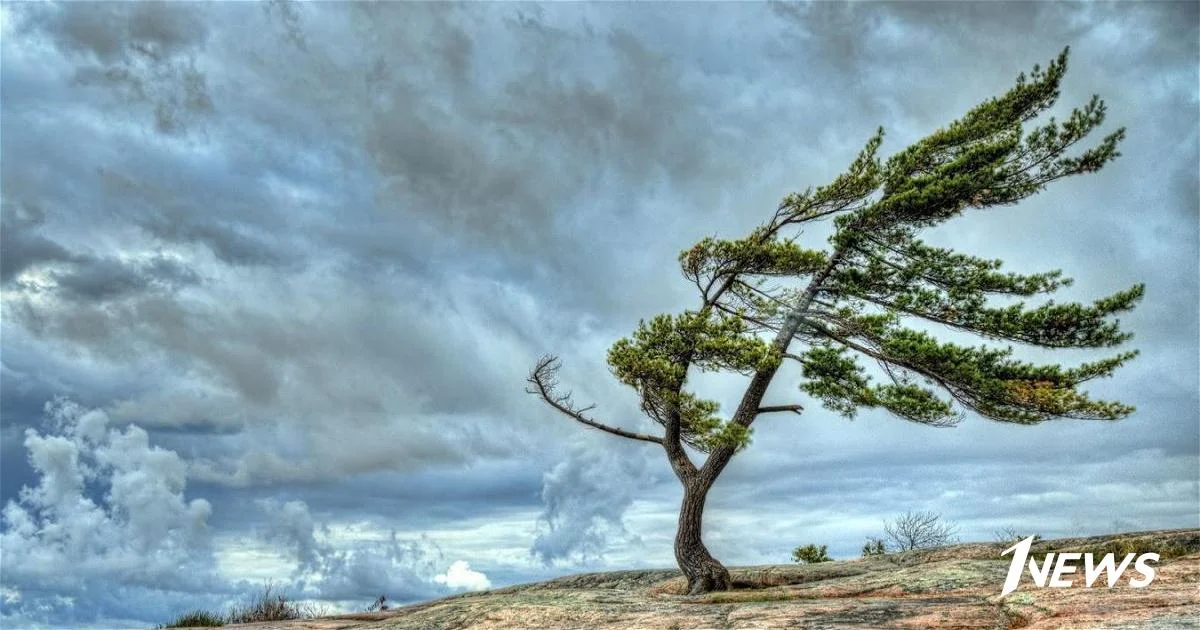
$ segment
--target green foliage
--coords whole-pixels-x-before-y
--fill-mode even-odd
[[[711,311],[689,312],[676,316],[658,315],[648,322],[642,321],[632,337],[617,341],[609,351],[609,363],[622,382],[638,388],[667,388],[687,378],[684,362],[706,371],[727,370],[746,374],[778,365],[779,359],[768,342],[748,333],[746,323],[741,317],[716,314]]]
[[[169,623],[157,627],[160,628],[214,627],[225,626],[225,619],[221,615],[201,610],[195,610],[184,614]]]
[[[827,552],[827,545],[819,545],[811,544],[795,548],[792,552],[792,557],[794,562],[806,564],[812,564],[832,561]]]
[[[956,215],[968,206],[982,207],[1011,204],[1042,190],[1048,182],[1075,174],[1094,172],[1119,155],[1115,147],[1125,137],[1123,128],[1105,137],[1099,145],[1074,157],[1064,152],[1084,138],[1105,120],[1105,104],[1095,96],[1086,106],[1074,110],[1062,125],[1053,120],[1025,135],[1021,126],[1049,109],[1060,95],[1059,86],[1068,64],[1066,50],[1044,70],[1035,65],[1031,76],[1019,75],[1015,86],[1004,95],[989,100],[970,110],[967,115],[893,156],[882,168],[883,195],[879,202],[839,219],[839,226],[856,225],[873,232],[906,227],[928,228]],[[843,241],[857,240],[858,235],[843,231],[834,238]]]
[[[780,358],[769,343],[748,332],[746,323],[739,317],[716,314],[710,311],[688,312],[678,316],[658,315],[648,322],[642,321],[632,337],[619,340],[609,349],[608,360],[615,374],[622,382],[635,388],[642,394],[643,408],[650,417],[664,425],[673,416],[679,417],[684,441],[699,450],[710,450],[722,443],[740,448],[749,443],[749,427],[722,421],[716,414],[719,408],[715,401],[700,399],[682,388],[688,364],[707,371],[724,370],[747,374],[779,365]]]
[[[691,248],[680,253],[679,260],[685,277],[692,279],[717,276],[732,273],[745,273],[763,276],[793,276],[810,275],[822,269],[827,262],[825,254],[821,251],[802,248],[789,240],[785,241],[770,239],[760,227],[747,238],[736,240],[719,240],[711,237],[703,239]]]
[[[869,537],[863,546],[861,553],[862,557],[876,557],[885,555],[887,550],[885,541],[876,537]]]
[[[871,403],[869,380],[855,358],[849,355],[845,348],[826,346],[813,346],[802,355],[804,369],[803,374],[807,380],[801,384],[801,390],[823,402],[825,407],[851,417],[859,406]]]
[[[1098,146],[1072,158],[1064,153],[1104,121],[1104,104],[1095,98],[1061,124],[1052,121],[1025,134],[1021,127],[1054,104],[1067,61],[1066,50],[1046,68],[1018,78],[1016,86],[880,164],[876,156],[883,130],[874,136],[848,170],[828,186],[786,196],[773,219],[741,240],[706,238],[679,255],[684,275],[700,288],[705,307],[676,316],[662,315],[641,324],[632,337],[615,343],[608,356],[617,377],[640,392],[651,417],[664,424],[676,408],[688,443],[707,450],[725,442],[744,446],[747,435],[717,417],[717,406],[683,391],[689,368],[730,371],[748,375],[775,371],[782,353],[758,335],[793,328],[792,338],[808,342],[808,348],[791,356],[803,365],[802,391],[843,416],[853,417],[859,408],[882,408],[911,421],[938,426],[953,425],[962,417],[954,402],[995,420],[1026,424],[1057,417],[1116,420],[1134,409],[1120,402],[1094,401],[1077,388],[1086,381],[1109,375],[1137,353],[1127,352],[1075,368],[1036,365],[1011,359],[1012,348],[970,347],[941,342],[926,332],[906,327],[908,320],[926,320],[991,339],[1052,348],[1100,348],[1118,345],[1131,337],[1110,317],[1132,309],[1145,294],[1141,284],[1088,304],[1062,303],[991,305],[992,296],[1028,297],[1053,292],[1072,283],[1057,270],[1025,275],[1003,271],[1001,263],[927,245],[916,238],[916,231],[953,217],[967,208],[1010,204],[1041,190],[1049,181],[1098,169],[1116,156],[1122,130],[1105,137]],[[832,252],[805,249],[781,234],[784,227],[836,215]],[[802,292],[768,283],[773,277],[812,278],[814,291]],[[877,385],[856,360],[860,354],[883,366],[889,381]],[[735,426],[746,429],[747,418],[739,418]]]
[[[896,317],[913,316],[994,339],[1015,341],[1047,347],[1097,348],[1114,346],[1128,340],[1132,336],[1121,332],[1117,324],[1108,320],[1109,316],[1130,310],[1144,295],[1144,285],[1138,285],[1086,305],[1073,303],[1057,304],[1052,301],[1031,309],[1023,302],[1001,307],[988,306],[990,295],[1029,295],[1053,291],[1070,283],[1058,271],[1029,275],[999,274],[1000,261],[989,261],[928,247],[914,240],[900,252],[855,250],[861,265],[840,270],[834,274],[834,286],[845,295],[854,295],[839,317],[852,321],[853,315],[869,303]]]

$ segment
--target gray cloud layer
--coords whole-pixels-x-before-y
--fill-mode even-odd
[[[1200,449],[1200,310],[1196,4],[699,4],[695,5],[195,4],[149,3],[5,4],[0,29],[0,281],[3,291],[0,499],[48,519],[65,487],[93,505],[95,519],[128,534],[187,511],[182,482],[209,502],[213,541],[253,540],[310,569],[295,586],[314,597],[351,598],[385,587],[391,600],[439,592],[420,563],[437,545],[447,562],[465,560],[499,584],[577,568],[669,562],[677,490],[653,447],[582,435],[522,393],[524,373],[542,352],[559,352],[577,396],[623,426],[638,427],[636,402],[606,374],[603,351],[641,318],[693,304],[674,254],[706,234],[737,235],[759,222],[784,193],[829,181],[879,124],[887,128],[886,155],[1007,87],[1017,73],[1072,46],[1062,108],[1099,93],[1109,102],[1110,128],[1129,127],[1122,158],[1099,174],[1064,183],[1018,207],[967,216],[930,236],[966,252],[1006,259],[1017,272],[1061,268],[1078,281],[1061,299],[1089,300],[1141,280],[1148,284],[1146,303],[1125,321],[1143,355],[1098,389],[1139,406],[1138,414],[1117,424],[1060,423],[1029,429],[970,421],[953,431],[934,431],[882,417],[769,419],[713,492],[709,545],[729,562],[781,561],[795,544],[819,542],[848,555],[892,513],[911,508],[942,510],[978,537],[1009,521],[1050,533],[1122,520],[1146,527],[1196,525]],[[61,394],[104,412],[117,442],[156,456],[144,488],[106,500],[91,482],[73,485],[69,452],[99,454],[85,438],[40,428],[43,405]],[[212,585],[183,585],[159,604],[136,607],[156,586],[135,581],[88,616],[60,604],[5,615],[8,624],[160,621],[192,588],[218,602],[240,577],[214,564],[221,551],[177,544],[171,558],[204,564]],[[5,520],[3,586],[39,602],[100,591],[97,585],[133,571],[116,564],[62,584],[8,568],[16,551],[44,545],[14,518]],[[380,531],[440,533],[422,552],[381,540],[365,548],[313,533],[345,522],[367,522]],[[703,378],[727,407],[736,399],[740,380]],[[238,509],[260,499],[295,517],[272,525],[261,511]],[[770,397],[788,403],[797,395],[786,373]],[[127,504],[129,521],[102,507]]]

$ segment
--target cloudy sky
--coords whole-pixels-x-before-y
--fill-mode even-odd
[[[673,565],[671,542],[680,491],[659,450],[571,425],[524,393],[527,370],[543,352],[563,357],[563,379],[616,423],[645,430],[632,395],[609,376],[603,352],[643,318],[696,303],[675,262],[676,253],[706,235],[737,237],[765,219],[784,194],[829,181],[882,125],[887,156],[1011,85],[1016,75],[1072,46],[1058,116],[1098,92],[1109,102],[1108,130],[1128,127],[1122,157],[1099,174],[1064,181],[1021,205],[964,216],[929,237],[973,254],[1003,258],[1020,273],[1062,268],[1077,281],[1055,299],[1088,301],[1144,280],[1148,296],[1124,321],[1143,355],[1092,392],[1138,405],[1138,413],[1118,423],[1063,421],[1028,428],[970,418],[956,429],[934,429],[867,412],[850,422],[822,411],[761,419],[753,447],[734,461],[711,494],[705,535],[715,555],[730,564],[783,563],[796,544],[827,543],[834,557],[852,557],[886,519],[906,509],[934,509],[959,524],[962,538],[986,540],[1007,524],[1047,536],[1200,525],[1199,377],[1197,4],[399,4],[161,4],[141,3],[4,4],[0,9],[3,286],[0,625],[9,626],[146,626],[190,608],[225,606],[266,580],[327,606],[361,610],[381,593],[397,603],[582,571]],[[707,393],[730,406],[739,394],[737,379],[701,379]],[[795,373],[783,373],[769,397],[795,403]],[[1072,364],[1090,355],[1068,352],[1053,357]]]

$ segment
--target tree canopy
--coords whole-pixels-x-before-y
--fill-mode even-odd
[[[722,419],[718,404],[686,389],[689,369],[729,371],[760,379],[775,372],[785,359],[802,365],[801,390],[836,413],[851,417],[861,408],[882,408],[906,420],[937,426],[955,425],[966,408],[993,420],[1031,425],[1052,418],[1117,419],[1134,410],[1124,403],[1091,399],[1079,386],[1108,374],[1137,354],[1132,350],[1074,367],[1034,364],[1014,358],[1013,348],[945,342],[911,324],[920,319],[992,340],[1052,348],[1096,348],[1116,346],[1130,338],[1110,316],[1131,309],[1144,294],[1140,284],[1090,303],[994,304],[994,297],[1046,295],[1072,283],[1058,270],[1026,275],[1003,271],[1003,263],[925,244],[917,234],[969,210],[1014,204],[1063,177],[1096,171],[1117,156],[1123,128],[1074,156],[1067,153],[1105,119],[1105,105],[1097,96],[1062,120],[1027,129],[1027,124],[1054,105],[1067,64],[1067,50],[1045,68],[1019,76],[1013,89],[972,109],[965,116],[882,162],[876,155],[884,136],[880,128],[845,172],[828,185],[785,196],[770,220],[739,240],[705,238],[679,255],[683,275],[697,287],[701,301],[699,308],[642,320],[634,334],[613,344],[607,359],[616,377],[639,393],[646,415],[698,451],[746,446],[751,422],[762,412],[801,410],[800,406],[742,409]],[[825,249],[808,249],[797,242],[799,227],[832,218],[835,229]],[[546,385],[557,364],[550,358],[535,369],[532,380]],[[886,377],[877,383],[860,364],[863,359],[878,363]]]

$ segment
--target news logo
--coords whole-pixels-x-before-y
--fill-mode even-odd
[[[1115,552],[1106,554],[1096,563],[1096,554],[1073,552],[1047,553],[1041,565],[1028,555],[1035,536],[1029,536],[1002,552],[1002,556],[1013,553],[1012,559],[1001,594],[1001,598],[1015,590],[1026,567],[1034,583],[1038,588],[1066,588],[1074,586],[1075,580],[1066,576],[1078,576],[1079,560],[1083,559],[1082,574],[1084,587],[1092,588],[1103,574],[1106,585],[1110,589],[1118,583],[1131,562],[1139,577],[1130,577],[1128,583],[1131,588],[1143,588],[1150,585],[1156,576],[1156,571],[1149,563],[1159,561],[1160,557],[1158,553],[1126,554],[1118,565]]]

